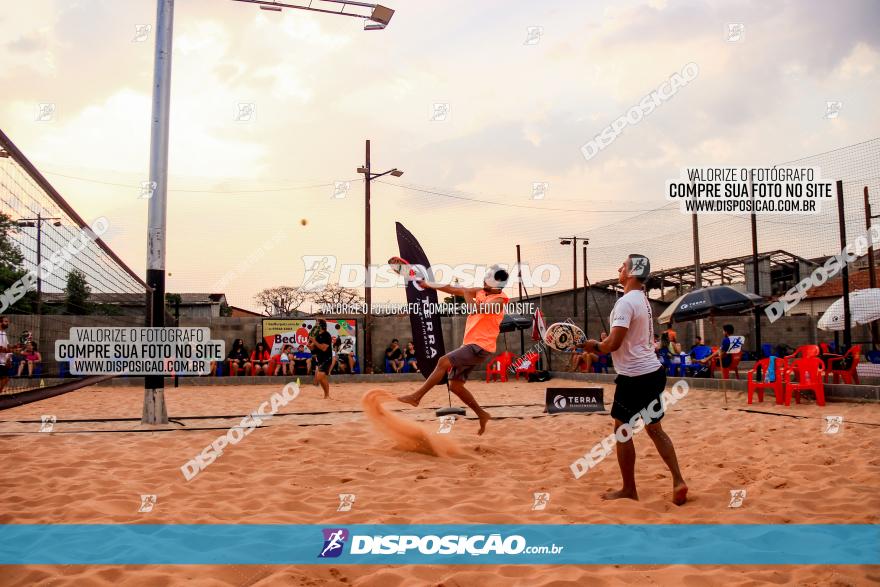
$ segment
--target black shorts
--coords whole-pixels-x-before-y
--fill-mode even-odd
[[[324,373],[329,375],[333,357],[331,356],[324,360],[316,363],[315,367],[315,371]]]
[[[0,364],[0,378],[5,378],[9,376],[10,368],[5,364]]]
[[[661,395],[665,388],[666,382],[666,369],[662,367],[655,371],[642,375],[632,377],[618,374],[615,380],[616,386],[611,415],[614,419],[627,423],[644,409],[646,409],[656,400],[657,404],[650,410],[650,421],[645,424],[660,422],[664,415],[663,407],[660,401]]]

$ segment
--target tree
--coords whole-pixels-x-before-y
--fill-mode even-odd
[[[340,286],[336,284],[328,284],[324,289],[312,292],[311,301],[318,306],[341,306],[345,305],[352,306],[360,306],[365,303],[365,299],[356,289]]]
[[[92,306],[89,302],[89,298],[91,293],[91,289],[87,281],[86,275],[78,269],[74,269],[68,273],[65,289],[66,298],[65,305],[65,313],[85,315],[92,313]]]
[[[232,310],[226,302],[221,302],[219,310],[219,315],[222,317],[232,317]]]
[[[0,212],[0,296],[23,277],[27,272],[24,267],[24,258],[20,250],[9,234],[18,231],[18,226],[6,215]],[[34,291],[29,291],[10,305],[3,312],[13,312],[28,313],[32,311],[36,296]],[[0,307],[6,304],[6,299],[0,302]]]
[[[300,306],[308,300],[309,294],[298,287],[280,286],[272,288],[268,288],[261,291],[254,297],[255,301],[263,307],[264,311],[267,316],[292,316]]]

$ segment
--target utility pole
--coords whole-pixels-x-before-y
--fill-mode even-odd
[[[873,241],[869,238],[868,258],[869,278],[869,288],[877,288],[877,283],[874,256],[874,247],[869,244]],[[864,186],[863,190],[866,224],[866,232],[870,235],[872,226],[871,220],[876,217],[871,215],[871,209],[868,186]],[[880,328],[877,321],[871,322],[871,335],[872,349],[876,351],[878,339],[880,339]]]
[[[851,306],[849,296],[850,291],[849,276],[849,268],[847,263],[842,263],[842,277],[844,308],[844,346],[847,352],[852,346],[851,315]],[[838,211],[840,244],[843,251],[847,246],[846,237],[845,212],[843,186],[842,180],[838,180],[836,184]]]
[[[588,244],[588,239],[583,237],[572,236],[570,237],[557,237],[561,245],[566,246],[571,244],[573,248],[573,281],[572,296],[573,300],[572,313],[572,317],[577,317],[579,313],[578,311],[577,296],[578,290],[577,267],[577,242],[582,241]],[[586,287],[584,291],[586,295]]]
[[[585,238],[583,241],[583,279],[584,301],[584,333],[589,333],[588,316],[588,297],[589,291],[588,286],[589,282],[587,274],[588,265],[587,248],[590,240]]]
[[[751,230],[752,258],[753,269],[754,291],[755,295],[760,295],[760,278],[758,248],[757,231],[756,214],[754,208],[750,216]],[[761,323],[761,309],[756,307],[754,310],[755,334],[755,344],[756,356],[759,356],[762,346]],[[750,196],[754,204],[753,170],[749,170],[748,184]]]
[[[371,170],[371,162],[370,139],[365,141],[365,164],[356,171],[364,175],[365,193],[365,273],[366,277],[365,294],[366,311],[364,318],[364,372],[368,374],[372,372],[372,345],[371,334],[372,322],[371,317],[372,313],[371,294],[372,277],[371,264],[371,214],[370,210],[371,200],[371,181],[388,174],[398,178],[404,173],[396,168],[374,175]]]
[[[519,303],[522,304],[523,294],[521,252],[520,245],[516,244],[516,249],[517,267],[518,283]],[[524,345],[525,343],[523,330],[520,330],[520,340],[521,344],[520,355],[524,355]]]
[[[692,215],[692,236],[694,256],[695,289],[702,288],[701,266],[699,240],[699,228],[696,210]],[[698,322],[698,327],[699,335],[703,341],[705,341],[704,322],[702,318]]]

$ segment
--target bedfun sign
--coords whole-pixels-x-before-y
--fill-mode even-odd
[[[604,411],[603,388],[548,388],[546,392],[545,403],[548,413],[577,412],[595,412]]]

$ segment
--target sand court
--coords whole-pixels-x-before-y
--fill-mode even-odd
[[[223,524],[617,524],[624,523],[705,524],[877,524],[880,517],[880,497],[875,490],[880,473],[880,405],[835,402],[821,408],[809,402],[788,409],[768,403],[746,406],[745,395],[729,392],[727,410],[721,392],[693,389],[672,408],[662,423],[674,441],[691,492],[684,507],[671,504],[671,479],[646,434],[635,435],[640,501],[603,501],[600,495],[620,482],[613,454],[576,481],[568,466],[612,430],[608,414],[543,414],[544,384],[474,382],[470,387],[494,417],[482,438],[475,418],[458,419],[448,435],[439,435],[434,409],[446,404],[443,388],[430,392],[418,409],[393,401],[391,396],[411,391],[414,383],[391,383],[370,394],[372,383],[334,385],[331,400],[322,400],[320,389],[309,384],[276,416],[232,446],[189,482],[182,476],[181,466],[280,389],[278,385],[167,388],[170,425],[152,428],[139,424],[142,390],[134,388],[90,388],[0,413],[0,443],[7,465],[0,470],[0,519],[1,523]],[[688,584],[690,577],[702,576],[700,584],[747,584],[758,576],[781,583],[861,585],[876,581],[880,573],[871,567],[674,567],[640,570],[636,567],[557,567],[551,580],[540,567],[342,567],[335,570],[288,567],[186,567],[188,576],[205,585],[308,584],[306,577],[374,586],[433,583],[537,585],[594,578],[602,585],[621,585],[645,571],[659,584]],[[6,567],[4,584],[154,584],[149,580],[170,581],[173,567],[161,566],[137,574],[132,567],[42,567]],[[428,446],[401,446],[407,435],[383,434],[369,418],[402,422]],[[844,416],[838,434],[824,433],[826,415]],[[545,510],[532,511],[536,491],[551,494]],[[152,512],[138,512],[143,494],[157,495]],[[339,494],[357,495],[350,511],[339,512]],[[747,491],[741,507],[729,508],[732,489]],[[40,432],[43,414],[56,416],[52,432]],[[612,400],[613,386],[605,386],[606,405]]]

